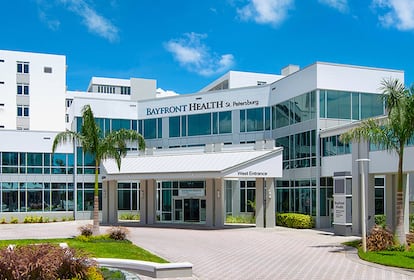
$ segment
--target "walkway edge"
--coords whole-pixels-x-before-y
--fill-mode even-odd
[[[404,274],[408,276],[414,277],[414,271],[413,269],[401,268],[383,265],[366,261],[360,258],[358,254],[358,250],[356,248],[349,246],[343,245],[344,247],[344,251],[346,255],[347,258],[355,262],[361,263],[362,264],[380,269],[386,270],[390,270],[394,271],[398,273]]]
[[[159,263],[143,261],[125,259],[107,258],[97,258],[95,259],[100,266],[113,268],[120,269],[147,276],[155,278],[162,278],[185,277],[192,277],[192,269],[193,265],[189,262],[173,263]]]

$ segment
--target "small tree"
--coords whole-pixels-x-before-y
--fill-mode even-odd
[[[403,170],[404,149],[407,143],[414,133],[414,88],[407,88],[397,79],[382,80],[381,87],[387,112],[387,118],[383,118],[369,119],[361,122],[360,125],[341,135],[341,141],[348,143],[353,140],[359,141],[362,139],[385,148],[387,151],[397,153],[399,159],[398,166],[397,194],[396,211],[396,220],[395,234],[397,239],[400,244],[406,244],[406,237],[404,229]]]
[[[98,125],[97,124],[92,111],[90,105],[85,105],[82,110],[82,120],[83,120],[80,133],[67,130],[56,135],[53,142],[52,153],[54,153],[60,144],[74,141],[82,146],[84,152],[91,154],[95,160],[95,175],[94,196],[93,219],[93,235],[99,235],[99,197],[98,186],[99,168],[102,160],[109,159],[115,159],[119,169],[122,161],[120,160],[127,154],[127,143],[138,142],[138,149],[141,150],[145,149],[145,142],[143,137],[138,132],[131,130],[121,129],[117,131],[113,131],[103,136]]]

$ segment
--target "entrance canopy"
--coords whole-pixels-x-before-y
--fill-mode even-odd
[[[238,178],[249,178],[255,180],[256,197],[262,198],[256,200],[256,225],[272,227],[275,223],[275,207],[274,178],[282,178],[282,154],[283,148],[274,148],[273,146],[260,149],[248,150],[240,148],[236,149],[231,147],[225,150],[216,151],[206,150],[171,149],[166,151],[160,150],[150,155],[129,154],[122,161],[120,170],[114,160],[107,160],[102,163],[103,187],[102,197],[103,201],[102,216],[104,222],[111,223],[117,221],[118,198],[117,193],[117,181],[140,181],[139,194],[140,202],[140,223],[146,225],[166,221],[173,223],[190,222],[201,223],[211,227],[220,228],[224,226],[226,212],[224,199],[225,193],[224,183],[225,179]],[[157,193],[158,181],[203,181],[203,188],[192,187],[180,189],[175,193],[168,187],[165,192]],[[159,198],[168,205],[161,209],[157,208]],[[162,184],[158,185],[162,188]]]
[[[232,150],[217,152],[190,153],[189,151],[170,152],[165,154],[161,153],[156,155],[129,155],[122,159],[121,168],[119,169],[114,160],[107,160],[103,162],[103,174],[106,180],[125,180],[170,179],[211,178],[275,178],[282,177],[282,147],[265,150]]]

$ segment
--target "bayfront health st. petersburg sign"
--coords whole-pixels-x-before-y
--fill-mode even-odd
[[[260,103],[259,100],[251,100],[247,99],[242,101],[233,101],[231,102],[222,100],[216,101],[203,102],[203,103],[198,102],[194,102],[186,104],[174,105],[155,107],[146,107],[146,116],[152,116],[157,117],[165,115],[198,111],[207,111],[227,108],[242,107],[259,106]]]

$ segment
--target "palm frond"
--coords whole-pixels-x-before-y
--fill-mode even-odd
[[[52,149],[52,153],[54,153],[59,145],[69,143],[67,142],[72,142],[75,140],[82,142],[83,136],[75,132],[68,130],[66,130],[66,131],[58,133],[55,137],[53,142]]]

